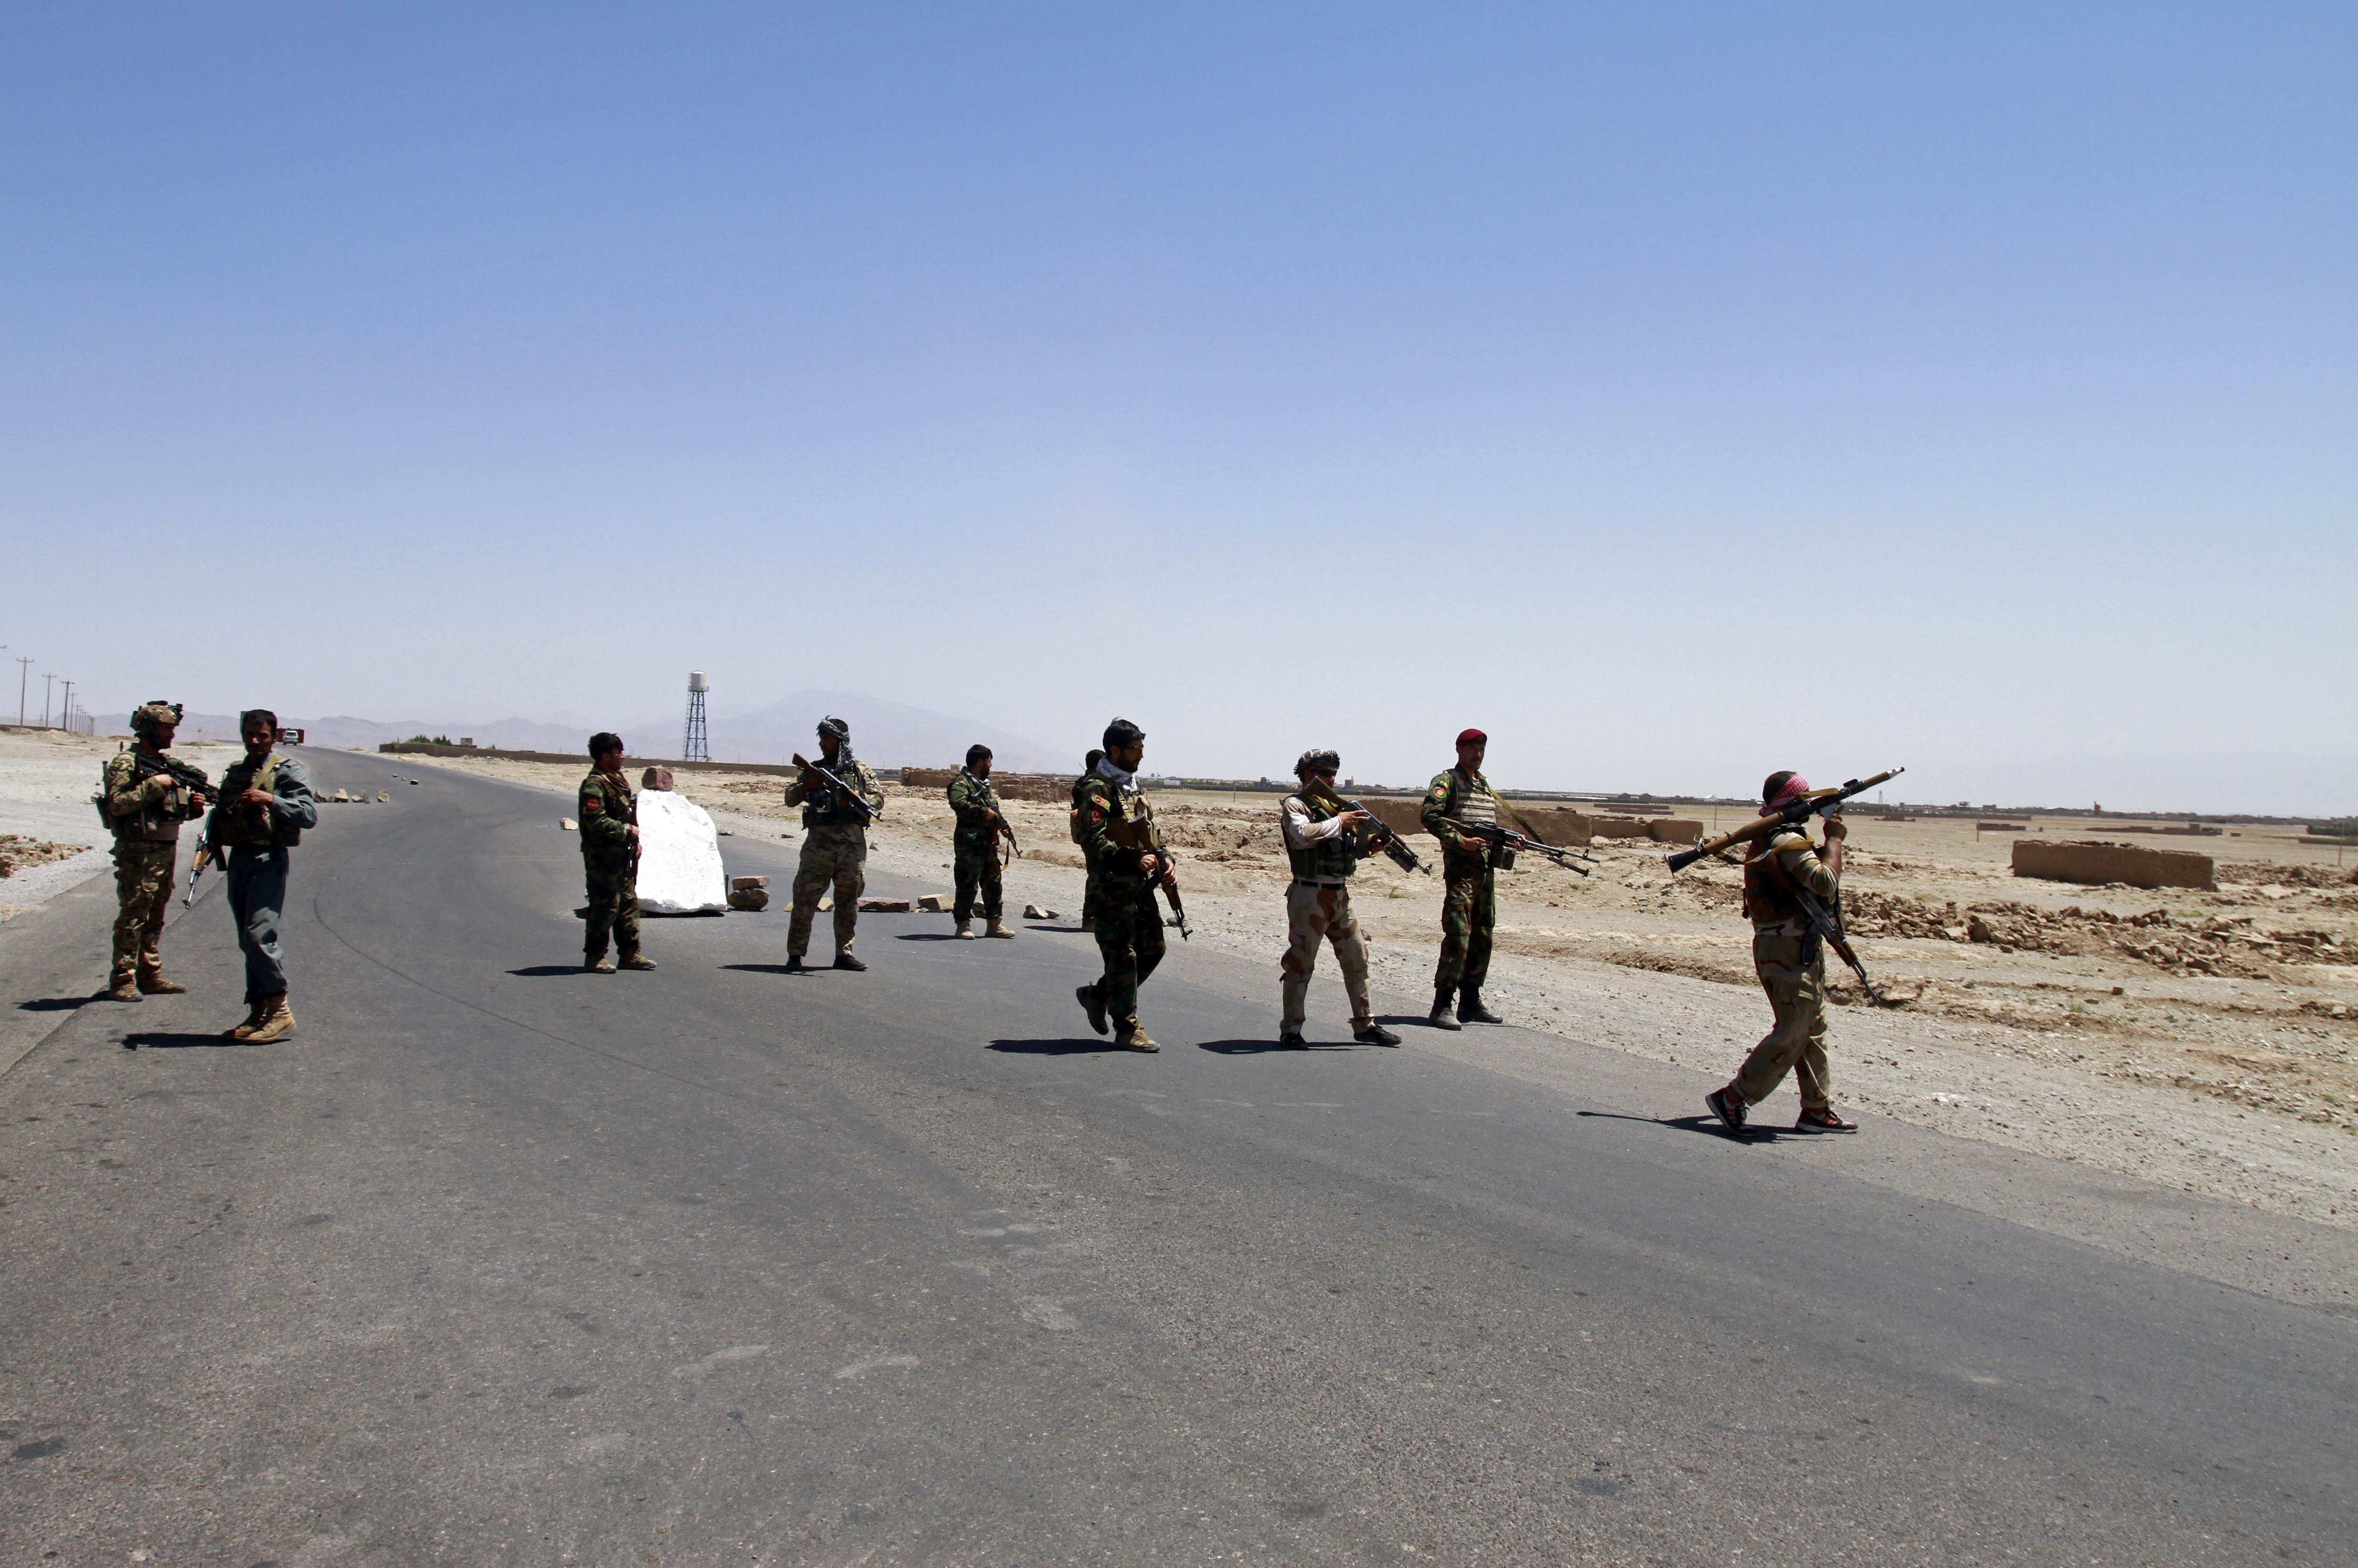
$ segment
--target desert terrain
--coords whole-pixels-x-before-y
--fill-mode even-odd
[[[1830,961],[1831,1042],[1839,1101],[1866,1118],[1887,1117],[2338,1226],[2358,1227],[2358,888],[2332,848],[2300,844],[2298,829],[2240,829],[2234,838],[2123,839],[2214,855],[2217,892],[2075,886],[2013,877],[2009,834],[1979,833],[1970,820],[1853,821],[1845,908],[1862,961],[1897,1007],[1869,1006],[1846,970]],[[1736,870],[1706,861],[1673,877],[1651,841],[1599,839],[1587,879],[1530,859],[1500,881],[1497,948],[1485,999],[1514,1023],[1718,1075],[1729,1072],[1767,1025],[1767,1006],[1751,977]],[[1178,855],[1195,941],[1267,957],[1273,1034],[1286,871],[1272,795],[1157,793],[1156,810]],[[1421,1002],[1430,995],[1440,884],[1374,857],[1362,866],[1356,896],[1379,989]],[[1006,871],[1011,914],[1032,902],[1073,916],[1083,881],[1062,805],[1012,802],[1009,812],[1026,853]],[[875,868],[949,886],[949,813],[938,793],[888,785],[886,820],[871,837]],[[775,775],[681,772],[677,784],[730,833],[799,836]],[[529,783],[569,798],[580,772],[570,765],[421,756],[406,760]],[[1327,957],[1312,995],[1313,1034],[1342,1029],[1342,998]],[[2041,818],[2036,827],[2059,838],[2118,836],[2121,823]],[[1792,1110],[1790,1089],[1755,1114],[1768,1122]],[[787,890],[775,887],[768,916],[782,915]],[[1683,1105],[1660,1108],[1665,1119],[1700,1113]]]

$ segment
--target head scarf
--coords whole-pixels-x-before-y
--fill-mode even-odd
[[[1774,812],[1808,793],[1811,787],[1808,781],[1796,773],[1764,806],[1764,815]]]

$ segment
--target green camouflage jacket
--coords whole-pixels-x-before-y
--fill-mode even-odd
[[[1098,774],[1086,775],[1076,785],[1076,837],[1100,884],[1109,894],[1140,889],[1151,883],[1152,875],[1140,868],[1138,858],[1147,845],[1159,851],[1164,847],[1151,804],[1142,792],[1132,794],[1125,804],[1117,786]]]
[[[996,834],[995,818],[1000,809],[1000,802],[989,781],[962,767],[946,787],[946,800],[957,819],[953,843],[965,848],[990,848]]]
[[[1458,816],[1464,790],[1457,769],[1449,769],[1434,776],[1419,810],[1422,822],[1450,852],[1466,856],[1486,856],[1488,848],[1477,839],[1470,839],[1438,819]],[[1473,786],[1486,795],[1494,796],[1486,776],[1478,772],[1472,775]]]
[[[593,770],[586,775],[579,787],[578,797],[579,827],[584,852],[627,849],[631,844],[629,829],[636,823],[635,794],[622,774],[609,775]]]
[[[802,822],[806,829],[826,827],[864,827],[856,812],[833,799],[833,788],[823,785],[817,791],[806,791],[799,774],[784,793],[784,805],[804,806]],[[837,764],[820,762],[852,787],[873,809],[881,808],[883,803],[881,784],[868,765],[853,758],[847,776]]]

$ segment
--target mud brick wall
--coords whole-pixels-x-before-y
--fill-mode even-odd
[[[993,788],[1002,800],[1033,802],[1069,802],[1073,780],[1058,776],[994,773],[991,781]],[[955,769],[903,768],[897,781],[903,787],[916,791],[938,793],[946,791],[958,771]]]
[[[1592,841],[1593,821],[1583,814],[1566,808],[1517,805],[1513,807],[1539,838],[1551,844],[1564,847],[1585,847]],[[1421,818],[1422,798],[1396,797],[1362,798],[1360,803],[1403,838],[1426,832]]]
[[[2047,841],[2018,838],[2012,846],[2013,875],[2083,884],[2120,883],[2143,888],[2181,887],[2210,890],[2216,887],[2212,856],[2093,841]]]

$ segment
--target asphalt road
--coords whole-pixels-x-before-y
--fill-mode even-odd
[[[1070,998],[1096,963],[1087,936],[1029,927],[1016,943],[948,941],[941,917],[867,917],[868,973],[784,974],[784,914],[648,922],[655,974],[579,973],[579,858],[549,795],[358,754],[310,753],[320,785],[393,789],[388,806],[331,806],[297,858],[287,937],[300,1034],[274,1047],[226,1045],[243,981],[218,884],[166,936],[188,997],[83,1003],[102,972],[112,889],[97,881],[0,929],[15,1065],[0,1077],[0,1230],[8,1243],[0,1340],[0,1553],[19,1563],[2210,1563],[2352,1561],[2354,1319],[1919,1191],[2068,1184],[2038,1162],[1879,1123],[1852,1141],[1736,1145],[1697,1124],[1688,1076],[1509,1029],[1441,1037],[1401,1019],[1401,1049],[1352,1047],[1331,975],[1313,993],[1319,1049],[1272,1049],[1275,968],[1174,946],[1145,997],[1159,1056],[1107,1051]],[[1543,1051],[1585,1089],[1548,1088],[1483,1062]],[[792,844],[725,839],[732,871],[790,870]]]

